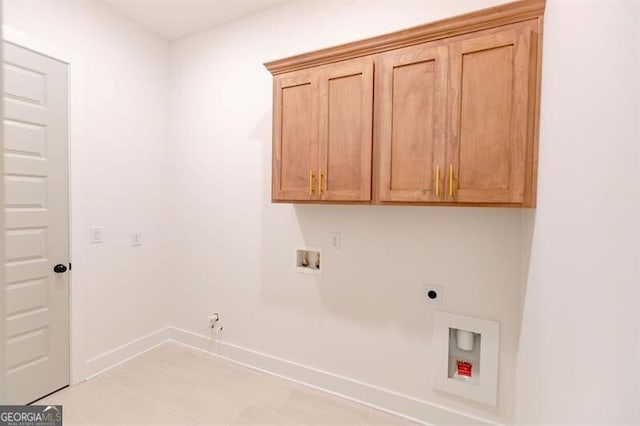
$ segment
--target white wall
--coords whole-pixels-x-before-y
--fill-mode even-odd
[[[169,181],[167,149],[169,47],[167,43],[117,15],[100,2],[81,0],[6,0],[4,4],[4,23],[38,41],[66,54],[71,62],[70,97],[72,243],[72,352],[74,382],[94,372],[85,361],[168,325],[168,281],[165,277],[168,255],[167,247],[171,246],[168,186]],[[102,245],[89,246],[89,228],[92,224],[104,226],[104,241]],[[133,230],[142,230],[144,243],[139,249],[129,246],[129,232]]]
[[[320,1],[300,0],[171,44],[173,141],[176,180],[178,241],[175,257],[181,268],[175,280],[173,321],[177,327],[205,335],[207,312],[221,312],[224,325],[222,340],[491,420],[511,420],[514,406],[515,366],[523,282],[521,271],[521,212],[516,209],[274,205],[270,203],[272,79],[262,62],[412,26],[498,3],[494,1],[367,1],[343,0]],[[444,285],[447,303],[441,309],[501,321],[499,404],[497,408],[471,403],[431,390],[433,306],[421,302],[421,283]],[[324,272],[320,279],[295,273],[293,266],[294,245],[324,246]],[[340,252],[327,249],[330,231],[341,231],[344,245]]]
[[[640,78],[638,55],[638,2],[634,0],[553,0],[546,4],[538,204],[519,352],[517,418],[520,423],[547,423],[640,424],[640,399],[637,342],[634,349],[634,326],[637,340],[640,250],[640,184],[638,116],[638,85]]]

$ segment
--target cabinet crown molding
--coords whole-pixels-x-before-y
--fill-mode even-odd
[[[542,17],[547,0],[522,0],[453,17],[384,35],[353,42],[269,62],[263,64],[274,76],[293,71],[379,53],[395,49],[473,32]]]

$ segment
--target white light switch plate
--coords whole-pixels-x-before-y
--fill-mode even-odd
[[[103,228],[100,226],[94,226],[90,228],[90,243],[93,244],[99,244],[103,242]]]

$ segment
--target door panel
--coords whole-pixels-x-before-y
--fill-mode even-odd
[[[46,229],[41,228],[39,229],[15,230],[6,232],[5,237],[5,243],[6,247],[5,258],[12,261],[25,260],[36,258],[43,258],[46,254]]]
[[[5,142],[5,150],[30,156],[44,157],[45,153],[45,128],[41,126],[31,124],[5,120],[4,126]]]
[[[310,71],[302,71],[278,77],[274,83],[274,142],[273,181],[272,196],[274,201],[280,200],[299,201],[309,200],[316,197],[315,183],[311,182],[315,177],[318,167],[318,83],[317,74]]]
[[[44,208],[46,203],[45,196],[47,183],[44,177],[28,176],[15,176],[7,175],[5,179],[5,204],[6,208]],[[13,162],[11,158],[7,156],[7,162]]]
[[[373,100],[373,61],[371,57],[325,66],[320,73],[320,159],[322,186],[322,199],[332,201],[369,201],[371,197],[372,120]]]
[[[451,48],[451,110],[450,142],[448,154],[448,163],[453,169],[453,195],[449,201],[499,203],[520,203],[524,202],[525,178],[525,162],[529,113],[529,84],[532,76],[530,64],[531,56],[531,32],[528,26],[491,34],[480,34],[475,37],[452,43]]]
[[[24,282],[9,289],[5,293],[5,306],[7,315],[15,314],[22,312],[43,308],[47,305],[48,295],[48,288],[46,279],[38,279]]]
[[[29,103],[40,105],[44,105],[45,101],[46,85],[46,75],[38,70],[31,69],[27,66],[9,63],[5,63],[4,72],[4,76],[5,96],[23,101]]]
[[[442,185],[442,180],[436,179],[438,172],[443,176],[444,148],[446,132],[447,46],[426,44],[383,54],[379,59],[377,92],[380,97],[380,124],[378,137],[380,161],[379,197],[381,201],[416,202],[431,202],[440,200],[442,187],[436,189],[436,180]]]
[[[4,59],[5,213],[5,234],[6,268],[3,286],[5,310],[3,321],[5,334],[3,344],[6,357],[2,370],[6,378],[5,403],[14,404],[28,403],[69,384],[69,273],[55,274],[52,269],[56,263],[69,263],[68,232],[68,192],[67,65],[39,54],[4,42]]]

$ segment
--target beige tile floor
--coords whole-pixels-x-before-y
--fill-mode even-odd
[[[337,397],[243,367],[177,344],[166,343],[90,380],[58,392],[36,403],[39,404],[62,404],[65,425],[131,425],[135,424],[158,425],[370,425],[408,426],[413,424],[401,418]]]

